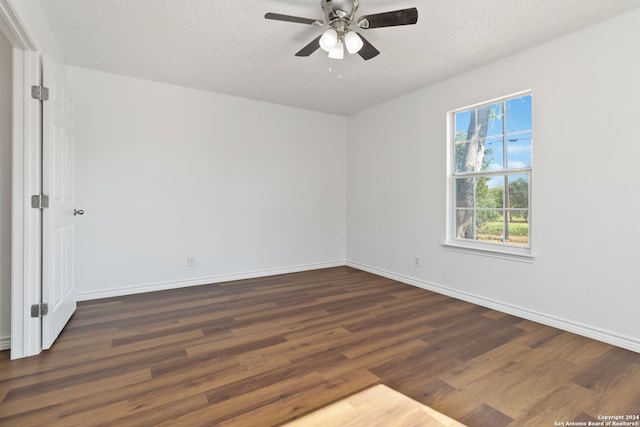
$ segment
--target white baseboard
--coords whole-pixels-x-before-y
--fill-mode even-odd
[[[0,351],[7,350],[9,350],[11,346],[11,337],[9,336],[3,336],[5,337],[0,337]]]
[[[381,276],[407,284],[465,301],[549,326],[560,329],[640,353],[640,341],[635,339],[606,331],[586,325],[509,304],[495,300],[464,292],[447,287],[428,282],[352,261],[346,261],[347,266]]]
[[[77,301],[83,301],[122,296],[157,291],[204,285],[231,281],[265,277],[276,275],[329,268],[342,266],[346,265],[344,260],[331,262],[300,265],[296,266],[281,268],[268,269],[198,278],[181,281],[163,282],[147,284],[129,287],[103,291],[89,292],[79,292],[77,295]]]

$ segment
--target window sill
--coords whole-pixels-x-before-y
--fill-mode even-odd
[[[514,248],[514,251],[507,248],[493,248],[474,246],[455,242],[448,242],[441,245],[449,251],[496,258],[527,263],[531,263],[535,260],[531,254],[529,249]]]

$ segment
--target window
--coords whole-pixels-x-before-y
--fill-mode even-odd
[[[462,243],[477,249],[495,249],[506,252],[527,253],[520,250],[530,248],[531,234],[529,223],[531,208],[530,204],[532,161],[532,97],[530,93],[520,94],[458,110],[450,113],[450,167],[449,190],[450,194],[448,244]]]

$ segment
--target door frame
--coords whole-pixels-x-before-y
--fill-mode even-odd
[[[41,302],[41,210],[31,208],[30,199],[31,194],[40,194],[41,184],[41,114],[39,102],[31,98],[30,89],[32,85],[39,85],[41,80],[41,58],[35,43],[9,0],[0,0],[0,30],[13,48],[12,152],[12,199],[11,276],[11,359],[33,356],[41,353],[41,322],[39,318],[30,318],[30,305]]]

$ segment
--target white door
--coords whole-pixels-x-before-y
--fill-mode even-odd
[[[42,210],[43,214],[42,267],[42,300],[48,307],[48,313],[42,317],[42,349],[49,349],[76,309],[76,293],[74,275],[74,221],[80,217],[74,215],[75,202],[74,191],[74,99],[66,80],[51,57],[43,56],[42,66],[43,84],[49,91],[49,99],[43,102],[43,137],[42,156],[43,172],[42,193],[49,196],[49,207]]]

